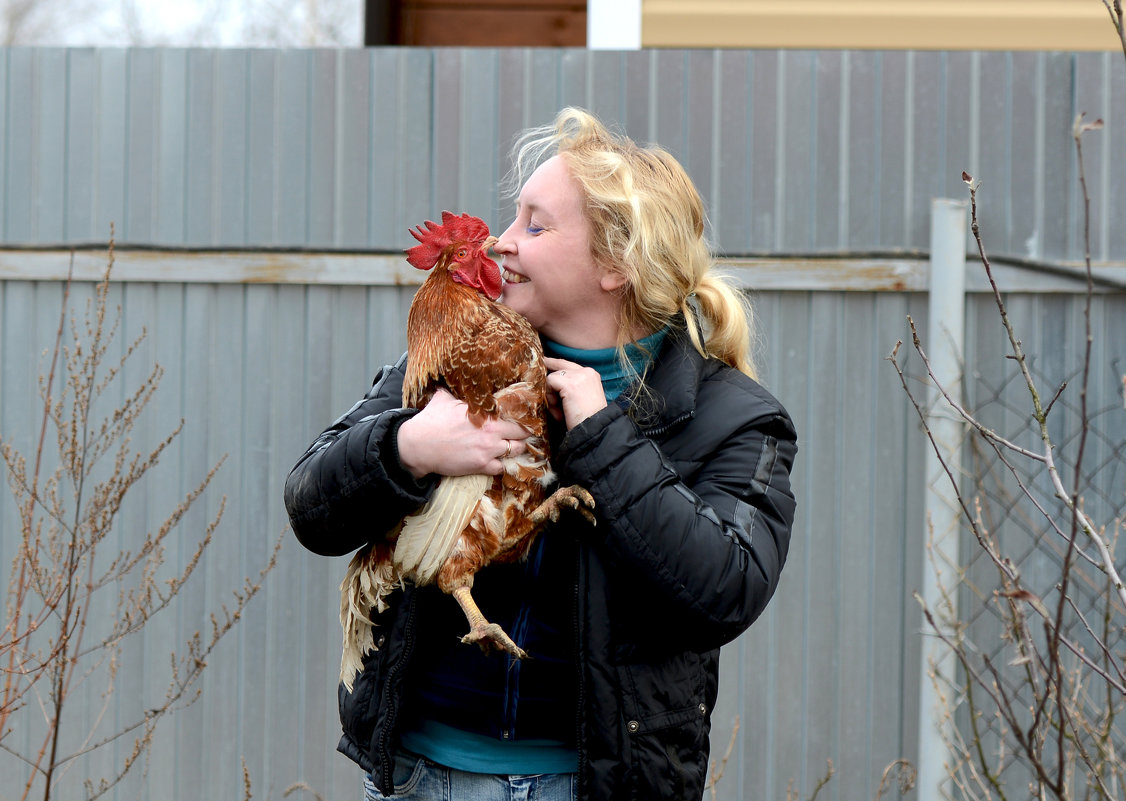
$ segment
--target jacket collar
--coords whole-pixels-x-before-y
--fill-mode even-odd
[[[690,419],[695,415],[698,389],[706,361],[693,346],[687,332],[684,318],[673,321],[658,357],[645,379],[643,388],[633,387],[624,399],[627,412],[647,435],[659,434]]]

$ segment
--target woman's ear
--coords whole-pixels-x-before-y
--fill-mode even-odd
[[[626,277],[619,272],[611,270],[605,270],[600,279],[600,286],[603,291],[610,292],[615,292],[621,289],[626,285],[627,281]]]

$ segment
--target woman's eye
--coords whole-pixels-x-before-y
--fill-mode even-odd
[[[543,228],[530,223],[526,228],[526,232],[530,235],[537,235],[543,231]]]

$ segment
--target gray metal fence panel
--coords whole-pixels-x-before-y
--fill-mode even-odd
[[[966,195],[959,176],[965,168],[982,181],[983,219],[993,251],[1032,258],[1079,259],[1082,248],[1071,122],[1079,110],[1106,120],[1108,128],[1088,143],[1088,172],[1097,209],[1092,225],[1095,260],[1126,258],[1126,235],[1113,223],[1126,186],[1121,158],[1126,90],[1115,54],[730,51],[589,52],[584,50],[384,49],[341,51],[8,49],[1,52],[3,160],[0,170],[0,242],[39,245],[106,240],[111,221],[122,243],[235,247],[297,247],[396,250],[409,243],[406,228],[446,207],[473,211],[496,228],[511,216],[511,204],[496,190],[514,134],[526,126],[546,123],[565,103],[587,106],[640,141],[660,141],[685,163],[708,203],[715,241],[724,253],[925,249],[930,197]]]
[[[1106,118],[1109,129],[1087,140],[1097,260],[1126,259],[1126,234],[1113,215],[1126,191],[1120,145],[1126,79],[1113,55],[723,51],[429,50],[407,48],[354,51],[0,50],[0,245],[56,246],[106,239],[112,222],[122,243],[203,248],[401,249],[411,243],[405,229],[445,208],[470,210],[501,227],[511,208],[497,189],[514,132],[548,120],[565,103],[588,106],[641,141],[658,140],[684,161],[707,200],[714,239],[725,253],[911,250],[927,247],[928,200],[936,194],[961,197],[963,167],[983,181],[981,219],[990,250],[1028,257],[1076,259],[1082,253],[1070,121],[1078,109]],[[886,763],[915,753],[920,620],[912,596],[922,567],[922,435],[886,358],[910,314],[925,327],[925,297],[917,292],[771,290],[757,295],[765,380],[799,424],[798,524],[778,598],[751,631],[723,652],[721,703],[714,716],[713,757],[721,757],[738,714],[741,732],[718,795],[723,799],[783,798],[789,781],[807,795],[831,757],[839,771],[828,798],[871,798]],[[205,283],[163,278],[115,286],[125,341],[148,329],[139,357],[164,365],[163,387],[139,434],[157,438],[184,417],[186,431],[124,514],[120,546],[152,527],[226,453],[215,488],[187,517],[172,565],[188,559],[193,541],[227,495],[222,527],[176,618],[128,647],[108,721],[123,721],[162,694],[167,654],[199,628],[244,576],[253,574],[285,524],[279,493],[287,470],[311,439],[361,395],[377,367],[402,352],[411,287],[393,284]],[[262,798],[302,780],[329,799],[358,796],[357,771],[333,750],[338,731],[334,701],[339,642],[335,617],[342,561],[312,557],[289,538],[263,596],[211,663],[201,701],[184,711],[158,740],[148,778],[135,778],[120,796],[235,797],[244,756]],[[43,350],[53,343],[61,291],[56,280],[0,281],[0,435],[25,450],[32,445]],[[1041,298],[1033,289],[1016,312],[1048,375],[1073,365],[1080,301],[1070,293]],[[1096,303],[1098,396],[1109,404],[1126,327],[1121,293]],[[980,363],[1004,362],[988,297],[971,297],[969,348]],[[65,781],[112,768],[124,744],[70,772]],[[15,514],[10,496],[0,492],[0,525],[8,532]],[[100,707],[92,687],[81,714],[92,724]],[[9,534],[0,538],[0,563],[9,564],[14,548]],[[992,373],[971,381],[969,394],[989,390]]]
[[[903,670],[916,647],[908,598],[920,554],[904,531],[918,470],[909,464],[912,427],[882,357],[902,331],[903,314],[921,302],[916,295],[786,292],[761,294],[756,301],[766,344],[763,361],[766,379],[793,412],[802,436],[802,455],[794,479],[802,507],[779,597],[759,623],[725,653],[721,701],[715,713],[715,749],[721,756],[738,715],[741,737],[720,790],[723,798],[780,797],[788,781],[812,782],[830,757],[841,767],[843,787],[867,793],[883,765],[910,747],[911,673]],[[135,383],[153,359],[165,368],[160,392],[137,432],[138,448],[164,435],[184,417],[185,432],[123,511],[119,547],[133,547],[226,454],[213,490],[184,518],[168,570],[183,564],[225,495],[226,509],[214,543],[176,613],[128,646],[122,658],[121,683],[106,721],[126,721],[163,695],[168,651],[179,650],[247,575],[253,576],[285,524],[280,491],[287,470],[317,433],[359,398],[377,368],[402,351],[410,288],[126,283],[114,288],[114,302],[122,306],[122,341],[148,333],[124,380]],[[295,782],[304,780],[330,798],[355,793],[356,771],[333,751],[338,731],[334,702],[339,653],[337,590],[345,560],[314,557],[287,536],[279,565],[233,637],[216,653],[205,676],[203,697],[159,736],[148,778],[129,785],[146,795],[179,787],[230,798],[239,788],[242,757],[265,798]],[[0,381],[0,423],[6,440],[27,451],[38,431],[33,377],[46,369],[40,354],[53,342],[61,293],[56,282],[0,283],[5,368]],[[103,754],[66,778],[112,769],[121,749]],[[0,499],[5,531],[14,524],[11,498]],[[97,708],[97,687],[79,703]],[[856,410],[845,426],[841,408]],[[76,297],[89,295],[88,285],[79,284]]]
[[[765,381],[787,405],[800,429],[801,452],[794,478],[800,513],[778,597],[758,624],[724,652],[720,704],[714,715],[713,754],[722,756],[738,715],[740,733],[720,791],[720,798],[782,797],[789,782],[809,790],[831,757],[839,770],[828,797],[873,797],[882,769],[895,758],[913,755],[917,724],[919,618],[913,598],[923,562],[922,457],[925,441],[886,357],[897,339],[907,338],[906,315],[925,327],[926,299],[921,293],[769,291],[756,294]],[[116,547],[134,547],[225,453],[214,488],[185,519],[167,570],[186,562],[196,539],[226,496],[226,509],[215,542],[176,614],[126,648],[121,667],[122,690],[112,700],[106,721],[124,721],[162,696],[168,650],[178,650],[246,575],[253,576],[286,524],[280,499],[285,473],[315,435],[360,396],[378,367],[402,351],[411,287],[126,282],[113,290],[122,311],[122,342],[148,331],[125,381],[138,381],[152,359],[165,368],[161,391],[136,435],[141,448],[186,419],[184,433],[125,509]],[[354,792],[356,771],[332,750],[338,733],[333,692],[340,649],[335,610],[343,560],[314,557],[286,535],[280,562],[235,635],[215,656],[204,681],[204,696],[158,738],[146,790],[200,785],[221,798],[238,791],[242,756],[266,797],[303,780],[331,798]],[[55,282],[0,282],[3,368],[0,374],[0,433],[27,453],[38,431],[35,377],[46,370],[42,354],[54,340],[61,290]],[[1042,370],[1053,376],[1073,365],[1083,307],[1078,295],[1018,296],[1013,313]],[[1126,302],[1120,294],[1099,297],[1095,305],[1099,371],[1092,395],[1104,406],[1121,398],[1113,370],[1121,356]],[[1000,397],[990,365],[1004,362],[988,295],[971,295],[969,347],[984,370],[968,385],[970,399]],[[100,755],[67,778],[110,769],[120,750]],[[82,703],[87,724],[98,714],[98,688],[90,687]],[[1018,394],[999,409],[1012,426],[1022,423]],[[0,497],[4,531],[15,523],[12,500]],[[1107,459],[1113,444],[1094,444],[1092,458]],[[0,546],[5,561],[13,554],[10,534]],[[89,295],[88,285],[78,284],[76,302]]]

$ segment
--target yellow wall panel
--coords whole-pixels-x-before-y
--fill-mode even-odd
[[[1106,51],[1122,48],[1103,0],[642,0],[642,44],[646,47],[732,47],[889,49]]]

